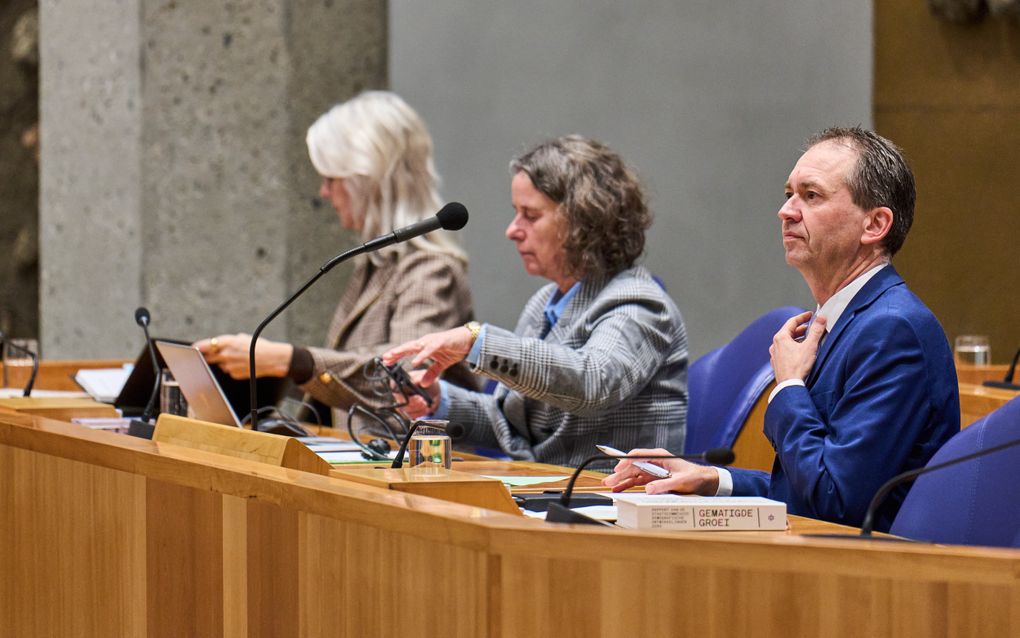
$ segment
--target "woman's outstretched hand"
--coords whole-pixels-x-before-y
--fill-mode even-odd
[[[423,388],[431,387],[446,369],[463,360],[470,351],[474,341],[471,331],[463,326],[446,331],[427,334],[417,339],[397,346],[382,355],[383,363],[390,365],[406,357],[411,357],[410,368],[417,369],[428,363],[418,383]]]

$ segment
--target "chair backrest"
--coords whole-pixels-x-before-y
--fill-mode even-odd
[[[731,447],[758,398],[773,378],[768,351],[775,334],[786,320],[804,311],[796,307],[781,307],[770,311],[754,321],[730,342],[702,356],[689,367],[688,378],[689,400],[684,453],[695,454],[716,447]]]
[[[1020,547],[1020,446],[1016,446],[923,475],[918,478],[910,490],[891,527],[891,533],[909,538],[940,543],[1012,547]],[[1020,396],[1010,401],[960,432],[943,445],[927,464],[931,466],[1020,438]]]

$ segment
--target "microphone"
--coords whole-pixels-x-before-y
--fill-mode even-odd
[[[612,455],[601,452],[586,459],[576,468],[561,496],[559,503],[555,502],[550,502],[547,509],[546,522],[573,523],[608,526],[613,527],[609,523],[595,519],[574,511],[569,508],[570,501],[575,484],[584,468],[595,460],[604,458],[619,459],[642,459],[646,460],[663,459],[678,459],[701,462],[713,465],[728,465],[733,463],[735,459],[735,453],[730,448],[713,448],[699,454],[658,456],[654,455]]]
[[[453,231],[459,230],[465,226],[468,220],[468,212],[464,206],[457,202],[451,202],[445,206],[434,216],[368,241],[363,246],[369,250],[377,250],[395,243],[403,242],[422,235],[441,229]]]
[[[451,440],[455,441],[463,437],[466,433],[466,428],[460,423],[451,422],[447,428],[447,433],[451,438]]]
[[[405,436],[401,442],[401,444],[391,465],[391,469],[401,469],[402,467],[403,459],[410,441],[415,431],[422,422],[422,420],[415,420],[410,426]]]
[[[914,480],[921,475],[936,471],[970,460],[988,455],[1020,444],[1020,438],[968,454],[936,465],[923,467],[904,472],[890,479],[879,488],[869,505],[861,527],[860,537],[870,538],[873,531],[875,513],[892,489],[906,482]],[[886,540],[901,540],[899,539],[882,539]]]
[[[0,343],[6,348],[10,348],[21,352],[29,356],[32,361],[32,370],[23,392],[23,397],[30,397],[38,372],[39,363],[37,354],[26,348],[8,339],[4,332],[0,331]],[[6,369],[5,371],[5,381],[6,379]]]
[[[390,467],[392,469],[401,469],[405,453],[414,433],[422,423],[428,423],[430,427],[435,427],[442,429],[433,422],[430,422],[429,419],[417,419],[409,426],[408,431],[404,437]],[[462,426],[456,426],[460,428],[459,432],[462,434],[464,430]],[[449,428],[451,424],[447,426]]]
[[[992,387],[1013,390],[1020,390],[1020,385],[1013,382],[1018,360],[1020,357],[1020,349],[1018,349],[1013,358],[1002,382],[996,381],[984,381],[983,385],[987,387]]]
[[[161,372],[154,347],[148,331],[148,327],[151,318],[148,309],[144,307],[138,307],[135,312],[135,318],[136,324],[142,328],[148,348],[155,376],[155,381],[149,400],[141,417],[141,422],[148,423],[151,421],[156,399],[158,397],[161,384]]]
[[[339,254],[324,263],[320,268],[303,286],[269,314],[253,332],[249,352],[251,426],[254,431],[258,429],[258,413],[255,354],[257,341],[265,327],[318,280],[335,266],[353,257],[378,250],[389,245],[409,240],[415,237],[440,229],[456,231],[464,227],[468,220],[468,211],[461,203],[452,202],[447,204],[433,217],[394,231]]]
[[[135,323],[142,328],[145,338],[154,372],[155,380],[150,397],[142,414],[138,419],[133,419],[129,424],[128,434],[141,438],[151,439],[153,435],[154,425],[151,423],[156,400],[159,394],[161,383],[161,372],[154,346],[148,330],[151,319],[148,309],[144,307],[138,307],[135,312]]]

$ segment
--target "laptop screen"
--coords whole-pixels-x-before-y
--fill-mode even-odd
[[[155,341],[156,347],[178,384],[188,403],[189,409],[196,419],[216,423],[241,427],[240,422],[225,396],[203,356],[196,347],[163,341]]]

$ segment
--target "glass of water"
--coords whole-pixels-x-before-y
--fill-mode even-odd
[[[3,354],[3,387],[21,387],[26,384],[31,374],[32,366],[32,359],[26,350],[39,355],[38,343],[36,339],[9,338],[2,344]]]
[[[160,413],[182,416],[188,416],[188,403],[182,392],[178,383],[170,371],[163,369],[162,374],[160,393]]]
[[[452,444],[450,436],[446,432],[448,421],[442,420],[420,420],[416,429],[409,442],[407,465],[417,471],[437,474],[450,469],[452,460]]]
[[[957,365],[969,365],[982,366],[991,364],[989,338],[984,335],[961,335],[956,337],[954,352]]]

